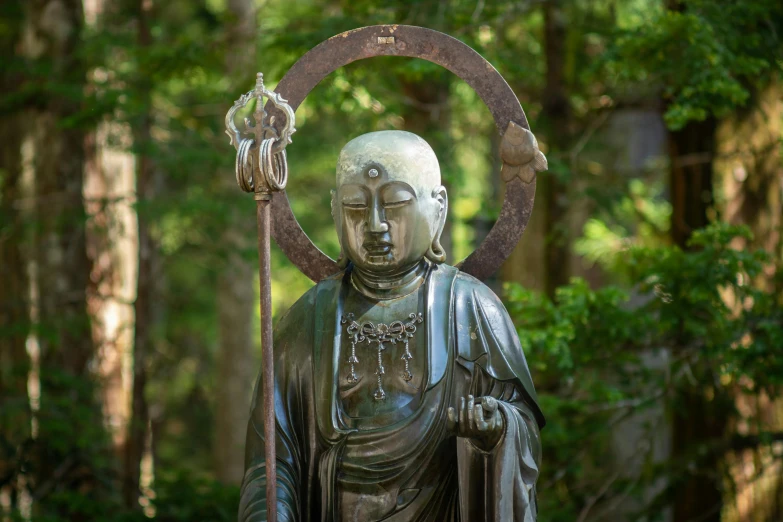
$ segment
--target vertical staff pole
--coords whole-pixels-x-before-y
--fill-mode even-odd
[[[258,239],[260,296],[261,323],[262,369],[263,375],[262,382],[263,386],[262,390],[264,423],[266,486],[267,521],[276,522],[277,518],[276,491],[277,478],[276,469],[275,401],[274,372],[273,337],[271,311],[271,280],[270,257],[271,216],[270,212],[271,194],[256,191]],[[257,182],[256,187],[263,186]]]
[[[277,522],[276,487],[277,483],[276,464],[276,440],[275,393],[273,339],[271,301],[271,269],[270,264],[271,208],[272,192],[284,190],[287,182],[288,171],[285,148],[291,141],[291,136],[295,131],[295,115],[293,110],[280,95],[264,88],[263,73],[258,73],[254,90],[242,95],[227,113],[225,118],[226,132],[237,151],[236,168],[236,177],[239,187],[246,192],[254,192],[257,215],[261,320],[260,328],[262,352],[262,395],[266,485],[266,510],[268,522]],[[253,100],[257,103],[253,115],[255,125],[245,118],[245,132],[254,134],[255,139],[245,139],[233,120],[236,114]],[[267,123],[263,100],[264,96],[284,114],[285,122],[280,133],[272,125],[272,119]]]

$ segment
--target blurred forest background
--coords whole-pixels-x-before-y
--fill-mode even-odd
[[[235,521],[249,400],[259,361],[254,204],[233,182],[234,151],[223,131],[223,116],[239,94],[252,88],[257,70],[273,85],[303,53],[331,35],[376,22],[422,25],[449,33],[471,45],[493,63],[517,93],[549,162],[550,172],[539,175],[535,210],[524,239],[492,284],[502,295],[517,325],[549,423],[543,433],[545,457],[539,484],[540,521],[770,522],[783,520],[783,222],[783,4],[778,0],[429,0],[381,3],[362,0],[2,0],[0,18],[0,521]],[[348,139],[376,129],[407,129],[431,142],[440,158],[451,201],[446,243],[452,264],[469,254],[493,224],[502,198],[497,149],[499,140],[488,111],[468,86],[446,71],[424,61],[388,57],[359,62],[339,70],[320,84],[297,112],[297,133],[289,150],[291,203],[306,232],[331,256],[339,252],[328,209],[337,152]],[[274,250],[274,314],[286,310],[311,284]]]

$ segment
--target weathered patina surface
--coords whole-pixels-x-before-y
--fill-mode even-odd
[[[445,255],[439,241],[448,208],[447,192],[441,185],[437,157],[423,138],[401,131],[384,131],[361,136],[348,143],[339,157],[332,211],[342,250],[339,270],[306,293],[282,318],[275,332],[275,393],[278,521],[534,521],[536,517],[536,482],[541,454],[539,432],[544,423],[528,368],[513,324],[499,299],[479,280],[444,263]],[[240,522],[267,521],[264,419],[260,377],[247,434],[246,465],[239,516]]]
[[[378,56],[403,56],[423,59],[442,66],[452,72],[471,86],[490,110],[499,133],[503,136],[511,125],[527,130],[529,126],[522,107],[508,84],[492,65],[468,45],[450,36],[427,28],[394,24],[364,27],[334,36],[312,49],[296,62],[275,89],[295,110],[314,87],[328,75],[343,66],[355,61]],[[511,176],[507,181],[504,200],[497,222],[479,247],[456,267],[482,281],[493,274],[509,256],[523,234],[532,212],[536,183],[534,175]],[[285,192],[277,192],[273,198],[273,236],[287,257],[306,275],[317,282],[339,270],[337,263],[317,248],[302,230],[293,213]],[[280,131],[286,119],[281,111],[270,102],[266,108],[270,116],[274,116]]]

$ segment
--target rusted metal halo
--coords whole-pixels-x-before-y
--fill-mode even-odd
[[[424,59],[448,69],[473,88],[491,112],[501,136],[511,121],[529,130],[529,125],[517,97],[503,78],[488,61],[466,44],[443,33],[422,27],[399,25],[379,25],[366,27],[339,34],[323,42],[308,52],[297,61],[282,79],[275,89],[295,111],[316,85],[336,69],[358,60],[380,56],[400,56]],[[493,274],[509,256],[521,237],[531,215],[535,193],[535,178],[530,184],[516,178],[507,183],[504,201],[497,222],[477,249],[457,266],[463,271],[483,280]],[[339,271],[337,263],[317,248],[301,228],[292,211],[285,191],[274,193],[272,207],[274,215],[272,235],[290,261],[312,280],[318,281]],[[278,110],[269,102],[265,108],[270,115],[278,115]]]

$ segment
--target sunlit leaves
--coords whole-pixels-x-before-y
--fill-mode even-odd
[[[736,387],[755,396],[762,390],[774,398],[783,390],[783,308],[778,295],[752,284],[769,262],[769,255],[761,251],[737,250],[730,245],[738,238],[750,238],[747,228],[716,224],[694,233],[689,251],[665,246],[627,248],[613,255],[621,257],[634,292],[628,293],[609,286],[594,291],[581,279],[558,289],[554,300],[516,285],[506,287],[507,307],[514,320],[534,376],[548,422],[546,441],[558,449],[550,455],[545,473],[560,473],[558,484],[579,488],[585,479],[586,466],[612,457],[605,438],[608,427],[632,414],[641,415],[650,408],[660,409],[675,389],[701,390],[708,388],[714,398],[716,387],[723,394]],[[556,520],[573,520],[580,505],[574,490],[548,492],[546,507],[557,511]],[[662,464],[649,469],[651,473],[670,477],[677,471]],[[701,382],[694,376],[714,375],[718,382]],[[746,421],[763,425],[763,420],[753,418]]]
[[[775,0],[755,0],[739,2],[717,2],[706,0],[683,0],[680,10],[652,9],[648,6],[639,7],[640,16],[633,16],[617,33],[606,57],[608,69],[616,75],[615,81],[657,85],[667,104],[665,118],[670,129],[680,129],[689,121],[701,121],[711,115],[720,117],[747,103],[751,93],[750,86],[782,67],[779,60],[783,44],[780,36],[783,25],[783,6]]]

